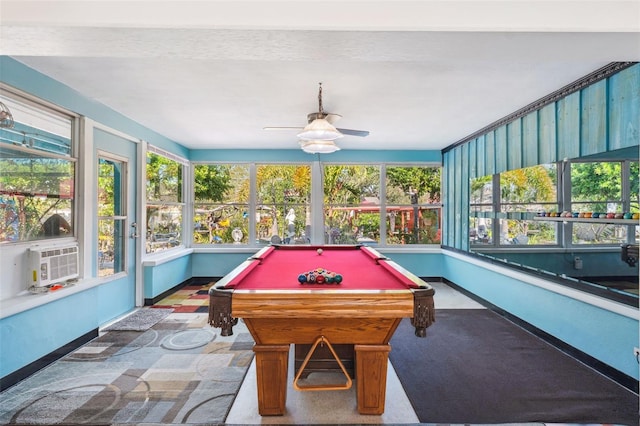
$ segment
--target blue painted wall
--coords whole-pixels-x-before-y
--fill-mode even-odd
[[[93,288],[88,290],[3,319],[0,322],[0,377],[4,377],[84,335],[98,327],[101,322],[100,316],[104,314],[100,310],[101,303],[98,288]]]
[[[143,270],[144,278],[144,299],[151,299],[167,291],[193,277],[192,270],[192,264],[193,262],[192,255],[188,254],[187,255],[155,266],[144,266]]]
[[[297,149],[295,150],[192,150],[189,157],[191,161],[196,162],[280,162],[311,162],[320,160],[324,163],[337,163],[344,162],[351,163],[402,162],[425,162],[441,164],[442,156],[441,151],[397,151],[389,150],[381,151],[359,150],[340,151],[330,154],[320,154],[312,155]]]

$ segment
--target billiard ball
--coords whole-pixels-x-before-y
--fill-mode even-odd
[[[334,278],[334,282],[338,284],[340,284],[342,281],[342,275],[338,274],[336,274]]]
[[[317,251],[318,255],[322,255],[323,251],[321,248],[318,248]]]
[[[301,273],[298,277],[298,281],[301,283],[305,283],[307,280],[307,279],[306,275],[302,274]]]

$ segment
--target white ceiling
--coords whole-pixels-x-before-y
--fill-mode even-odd
[[[307,114],[318,110],[318,82],[323,82],[323,111],[343,115],[336,127],[371,131],[367,138],[347,136],[337,141],[343,149],[442,149],[481,128],[613,61],[640,61],[640,1],[528,1],[524,0],[322,1],[112,1],[90,0],[59,1],[2,0],[0,4],[1,42],[0,51],[191,149],[239,148],[276,149],[297,148],[296,131],[263,131],[264,126],[305,126]]]

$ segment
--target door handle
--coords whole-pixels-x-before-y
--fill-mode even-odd
[[[139,237],[138,228],[138,226],[136,222],[133,222],[131,225],[132,231],[130,235],[130,238],[134,239]]]

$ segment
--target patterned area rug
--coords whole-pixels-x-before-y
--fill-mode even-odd
[[[235,328],[233,336],[223,337],[207,324],[207,314],[179,313],[174,312],[145,331],[109,331],[51,365],[0,394],[0,424],[84,424],[95,425],[155,423],[168,424],[218,424],[224,422],[253,357],[253,340],[241,321]]]
[[[142,331],[147,330],[173,312],[173,309],[155,309],[143,308],[136,311],[119,321],[104,329],[104,331],[113,331],[117,330],[124,331]]]
[[[209,288],[215,283],[213,282],[203,285],[188,285],[175,292],[150,307],[155,308],[170,308],[174,310],[174,312],[187,313],[208,313],[208,307],[209,298],[208,294]]]

